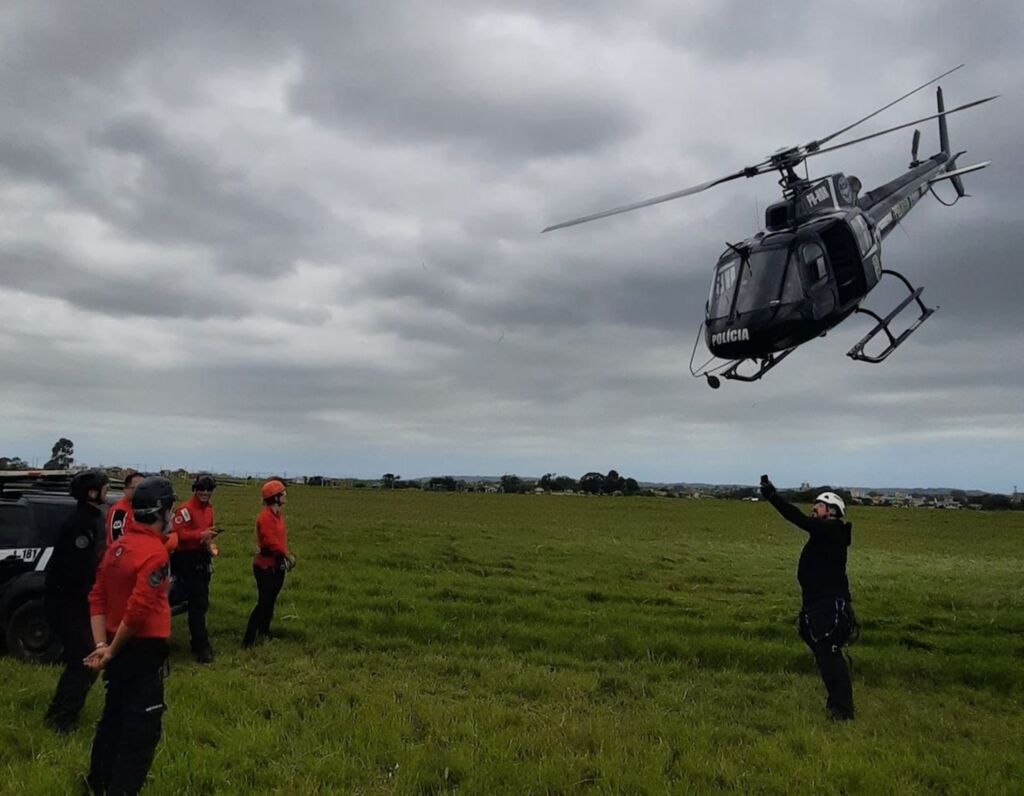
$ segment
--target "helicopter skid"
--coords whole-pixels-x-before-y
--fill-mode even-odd
[[[752,358],[736,360],[720,374],[723,378],[745,382],[757,381],[795,350],[795,347],[757,359]],[[756,362],[759,368],[754,373],[740,373],[739,368],[746,362]]]
[[[847,356],[855,360],[876,363],[882,362],[894,351],[926,320],[933,314],[936,308],[928,308],[920,298],[923,288],[913,288],[907,279],[897,272],[883,269],[882,274],[889,274],[897,277],[908,287],[909,295],[884,318],[870,310],[858,307],[855,312],[869,315],[877,321],[875,327],[847,352]],[[920,314],[914,323],[896,337],[889,328],[890,322],[915,300],[920,308]],[[888,346],[877,355],[866,354],[863,349],[881,331],[888,337]]]

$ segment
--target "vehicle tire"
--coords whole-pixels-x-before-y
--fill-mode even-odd
[[[61,651],[60,641],[50,627],[42,599],[31,599],[15,608],[10,615],[6,631],[7,651],[16,658],[27,662],[44,663],[54,662],[59,658]]]

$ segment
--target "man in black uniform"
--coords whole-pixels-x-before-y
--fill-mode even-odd
[[[93,648],[89,617],[88,595],[95,578],[98,554],[103,545],[106,496],[109,478],[102,470],[88,470],[73,476],[69,490],[77,502],[77,506],[62,526],[46,573],[45,599],[48,621],[63,645],[62,657],[65,665],[52,700],[44,719],[45,724],[59,733],[67,733],[75,728],[79,715],[96,675],[83,665],[83,659]]]
[[[850,672],[841,648],[859,635],[859,627],[852,607],[846,570],[847,550],[851,543],[852,524],[844,521],[845,502],[833,492],[825,492],[817,496],[810,516],[805,516],[797,508],[780,497],[767,475],[761,477],[761,493],[785,519],[809,534],[799,559],[798,578],[802,592],[802,606],[799,618],[799,634],[813,653],[828,694],[826,708],[831,719],[842,721],[854,719],[854,708]]]

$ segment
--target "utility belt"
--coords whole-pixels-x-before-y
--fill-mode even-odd
[[[192,572],[211,573],[213,569],[212,564],[212,557],[208,549],[203,548],[196,550],[177,550],[171,556],[171,568],[173,573],[177,575],[186,576]]]
[[[287,556],[282,555],[267,547],[259,547],[259,556],[266,558],[273,559],[275,563],[271,568],[280,570],[287,573],[293,567],[294,559],[290,560]],[[260,567],[265,569],[269,567]],[[260,566],[258,563],[254,565]]]
[[[798,625],[801,638],[808,644],[812,646],[827,644],[837,648],[854,643],[859,639],[861,629],[851,602],[843,597],[830,597],[816,600],[804,605],[798,617]]]

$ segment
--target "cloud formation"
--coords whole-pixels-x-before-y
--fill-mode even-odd
[[[302,5],[181,3],[83,6],[25,0],[9,4],[0,27],[5,76],[0,161],[0,392],[8,454],[40,459],[57,436],[70,436],[84,461],[360,475],[568,471],[615,468],[642,479],[752,482],[767,469],[784,482],[939,484],[1007,490],[1016,482],[1024,404],[1018,354],[1024,331],[1016,293],[1020,227],[1021,7],[1006,1],[967,11],[956,3],[866,3],[854,8],[702,2],[614,4],[484,2]],[[738,182],[666,206],[542,236],[549,223],[707,180],[848,123],[962,60],[969,66],[943,81],[948,103],[1002,92],[998,103],[950,119],[953,143],[995,166],[966,179],[972,198],[950,210],[924,201],[885,242],[885,263],[906,273],[940,309],[905,347],[879,368],[849,361],[843,354],[865,329],[856,320],[797,352],[761,383],[711,391],[686,373],[714,262],[726,242],[751,235],[777,191],[772,178]],[[814,170],[855,173],[868,189],[902,171],[909,157],[909,131],[815,159]],[[933,112],[929,91],[878,117],[876,129]],[[924,124],[922,153],[936,146],[933,123]]]

